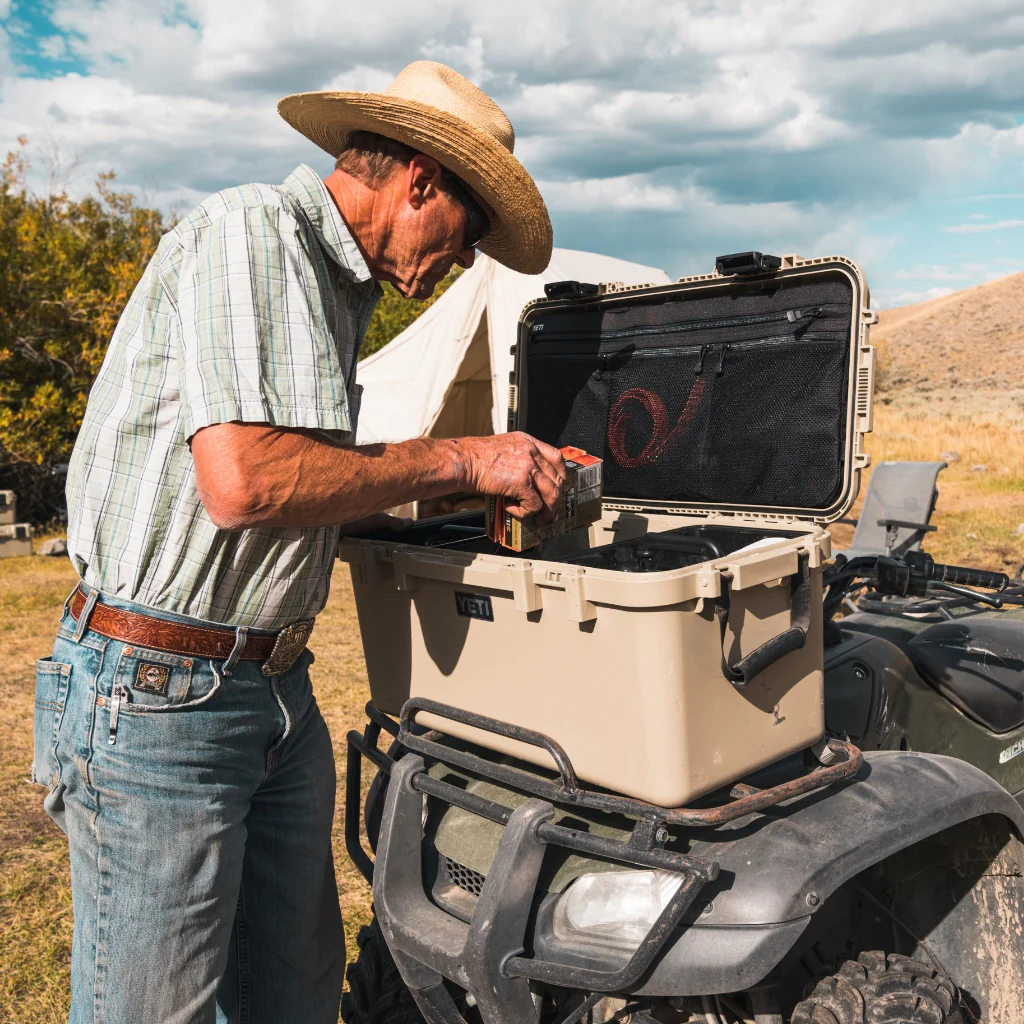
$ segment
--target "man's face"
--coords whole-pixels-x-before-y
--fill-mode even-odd
[[[389,202],[387,237],[381,277],[390,281],[401,294],[410,299],[427,299],[455,263],[468,268],[474,263],[475,249],[465,247],[469,216],[457,193],[459,188],[451,188],[441,165],[430,157],[417,156],[408,167],[397,171],[380,196]],[[489,217],[494,213],[478,195],[469,193]]]

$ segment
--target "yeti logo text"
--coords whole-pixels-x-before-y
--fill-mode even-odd
[[[456,591],[455,598],[457,614],[464,617],[479,619],[487,621],[494,621],[493,608],[490,596]]]

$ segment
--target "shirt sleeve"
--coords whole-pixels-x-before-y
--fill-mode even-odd
[[[189,438],[205,426],[227,422],[257,422],[295,428],[351,433],[355,416],[336,342],[326,322],[331,303],[325,303],[307,242],[295,217],[278,207],[263,205],[230,210],[207,227],[192,254],[183,260],[178,285],[181,391]]]

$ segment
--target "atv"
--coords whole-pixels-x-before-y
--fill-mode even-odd
[[[410,698],[397,721],[368,703],[365,730],[349,733],[345,829],[348,854],[373,887],[375,921],[361,931],[341,1015],[348,1024],[473,1024],[592,1024],[599,1021],[795,1024],[1008,1024],[1024,1020],[1024,875],[1024,579],[936,563],[921,551],[897,557],[837,558],[824,572],[826,740],[685,808],[663,808],[581,784],[557,739],[424,699]],[[554,773],[420,726],[416,717],[423,712],[546,749],[558,769]],[[362,760],[377,768],[362,815],[372,861],[361,842]]]

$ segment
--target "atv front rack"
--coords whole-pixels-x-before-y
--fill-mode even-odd
[[[665,849],[669,826],[708,827],[728,822],[855,775],[864,763],[860,750],[848,743],[830,740],[830,753],[838,761],[766,790],[743,784],[732,787],[729,803],[703,808],[665,808],[581,786],[566,751],[551,737],[426,699],[407,700],[397,723],[368,702],[366,728],[348,733],[345,828],[346,846],[350,857],[373,888],[377,915],[398,968],[429,1024],[461,1024],[462,1020],[443,981],[447,977],[475,995],[485,1020],[532,1020],[533,1004],[527,981],[595,993],[629,991],[649,970],[706,884],[718,876],[717,862]],[[525,956],[524,936],[545,848],[550,845],[639,868],[663,869],[681,875],[681,884],[635,951],[617,969],[604,971]],[[505,826],[469,925],[451,916],[431,901],[423,887],[422,836],[422,794]],[[443,734],[424,730],[415,720],[420,711],[544,749],[557,767],[556,781],[441,743]],[[361,763],[363,756],[390,777],[374,865],[360,841]],[[427,762],[453,765],[533,797],[514,809],[429,775]],[[553,823],[555,806],[581,808],[621,815],[636,822],[628,839],[620,840]],[[386,754],[377,744],[383,731],[394,738]],[[580,1020],[593,998],[561,1023]]]
[[[636,822],[628,847],[630,853],[640,852],[656,859],[678,856],[656,848],[666,840],[658,835],[667,826],[698,828],[718,826],[857,775],[863,764],[863,754],[852,743],[832,738],[828,744],[833,760],[787,782],[761,789],[741,782],[731,788],[728,802],[714,806],[670,808],[581,786],[565,748],[544,734],[424,698],[410,698],[403,706],[398,723],[368,702],[365,709],[368,721],[363,733],[352,730],[348,735],[348,765],[346,799],[346,844],[350,857],[367,880],[372,881],[372,864],[359,841],[361,774],[360,757],[365,757],[388,775],[404,747],[433,762],[448,763],[557,805],[622,815]],[[440,733],[417,730],[416,717],[420,711],[546,750],[559,773],[556,781],[441,743]],[[495,802],[485,799],[425,774],[417,775],[413,783],[416,790],[504,825],[512,811]],[[624,843],[573,830],[571,843],[557,843],[590,855],[623,859]],[[382,730],[395,738],[387,754],[377,746]],[[677,868],[645,859],[642,866]]]

